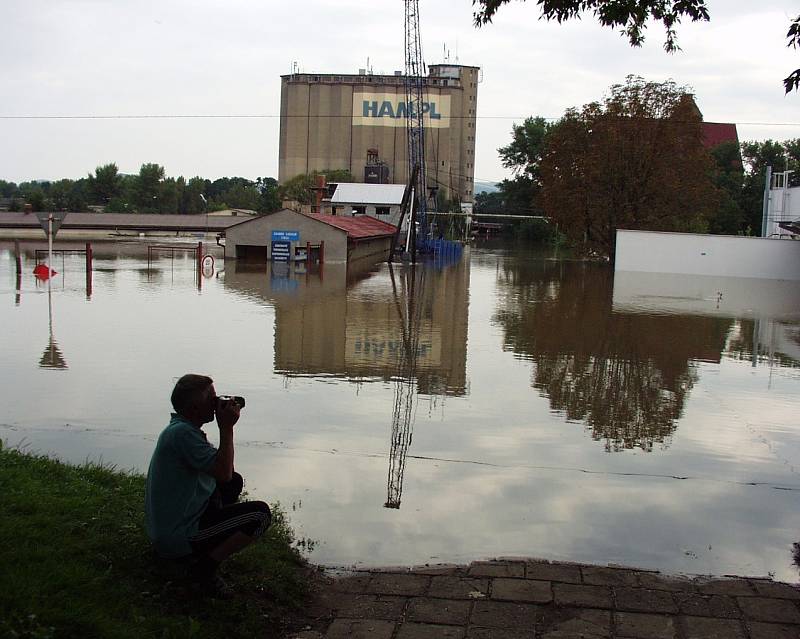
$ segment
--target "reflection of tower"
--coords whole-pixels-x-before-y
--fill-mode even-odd
[[[389,264],[396,307],[401,320],[402,346],[395,379],[394,400],[387,486],[387,499],[384,505],[387,508],[399,509],[402,495],[403,479],[407,452],[412,440],[413,429],[414,403],[416,392],[416,374],[423,293],[425,276],[425,268],[417,269],[413,263],[406,272],[409,281],[404,295],[406,309],[404,314],[397,293],[393,269]],[[420,282],[416,283],[417,272],[419,272]]]
[[[67,364],[54,337],[52,317],[52,302],[51,279],[48,277],[48,303],[49,325],[49,339],[48,343],[39,362],[39,368],[58,369],[68,369]]]

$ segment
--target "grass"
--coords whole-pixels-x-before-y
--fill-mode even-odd
[[[272,506],[273,524],[260,541],[223,564],[223,573],[237,594],[232,600],[202,599],[186,586],[182,568],[157,561],[144,532],[144,476],[97,464],[69,465],[54,459],[5,448],[0,441],[0,637],[43,639],[78,638],[144,638],[279,637],[298,624],[313,572],[293,547],[293,534],[279,505]]]

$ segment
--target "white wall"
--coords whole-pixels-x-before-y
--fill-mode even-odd
[[[800,280],[800,241],[794,240],[678,233],[617,230],[615,271],[627,271],[773,279]]]
[[[777,223],[779,221],[792,221],[800,219],[800,187],[793,187],[789,188],[770,188],[767,223],[767,236],[774,235],[789,235],[789,232],[780,228]]]

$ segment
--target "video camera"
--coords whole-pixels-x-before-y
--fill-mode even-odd
[[[217,397],[219,407],[224,407],[227,403],[232,402],[238,405],[241,410],[245,407],[245,401],[244,397],[238,396],[223,395]]]

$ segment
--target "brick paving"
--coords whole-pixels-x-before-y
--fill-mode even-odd
[[[627,568],[596,566],[517,559],[474,562],[467,566],[433,566],[340,572],[326,576],[310,607],[308,628],[294,634],[293,639],[446,639],[800,639],[800,585],[779,583],[766,579],[735,577],[724,578],[673,576]]]

